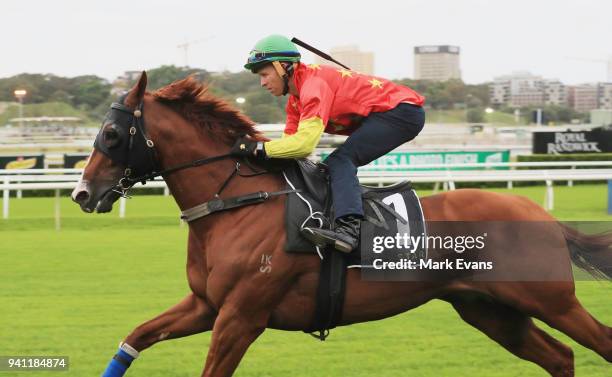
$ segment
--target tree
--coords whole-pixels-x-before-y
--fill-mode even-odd
[[[183,79],[193,74],[198,80],[203,81],[207,80],[210,76],[210,74],[204,70],[192,68],[181,67],[177,67],[173,65],[166,65],[147,71],[147,86],[148,90],[155,90],[167,85],[177,80]],[[135,83],[130,83],[130,87]]]
[[[254,121],[258,123],[282,123],[284,120],[284,115],[281,109],[274,105],[266,104],[255,105],[251,105],[247,103],[245,107],[245,113]]]
[[[81,107],[90,110],[94,108],[109,97],[110,93],[111,85],[105,80],[96,76],[80,76],[72,79],[72,104],[77,107]]]
[[[472,108],[468,110],[466,115],[468,124],[469,123],[479,123],[484,121],[484,110],[481,108]]]

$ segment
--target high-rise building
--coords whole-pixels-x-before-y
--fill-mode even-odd
[[[360,51],[356,45],[348,45],[346,46],[339,46],[331,48],[329,53],[334,59],[349,67],[354,71],[369,75],[374,75],[374,54],[371,52],[366,52]],[[318,56],[316,56],[315,61],[318,64],[325,64],[337,66],[339,69],[341,67]]]
[[[441,45],[432,45],[428,46],[418,46],[414,48],[414,79],[421,80],[444,81],[451,79],[461,79],[460,62],[460,48],[457,46]]]

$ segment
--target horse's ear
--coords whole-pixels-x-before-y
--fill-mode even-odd
[[[130,90],[127,96],[125,101],[127,106],[134,107],[141,102],[144,96],[146,91],[147,81],[147,75],[145,71],[143,71],[140,77],[137,82]]]

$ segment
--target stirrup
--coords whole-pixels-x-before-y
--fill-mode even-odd
[[[344,241],[340,240],[335,237],[336,233],[332,231],[323,229],[313,228],[307,227],[302,229],[302,235],[314,244],[320,247],[333,246],[335,250],[346,254],[351,253],[353,249],[350,244]]]

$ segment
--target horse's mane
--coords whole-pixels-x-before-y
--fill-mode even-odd
[[[176,81],[151,93],[156,100],[169,106],[190,122],[211,133],[215,139],[231,144],[240,136],[248,135],[252,138],[258,140],[265,140],[262,134],[254,128],[254,122],[245,115],[225,101],[209,93],[207,86],[201,83],[194,78],[190,76],[184,79]]]

